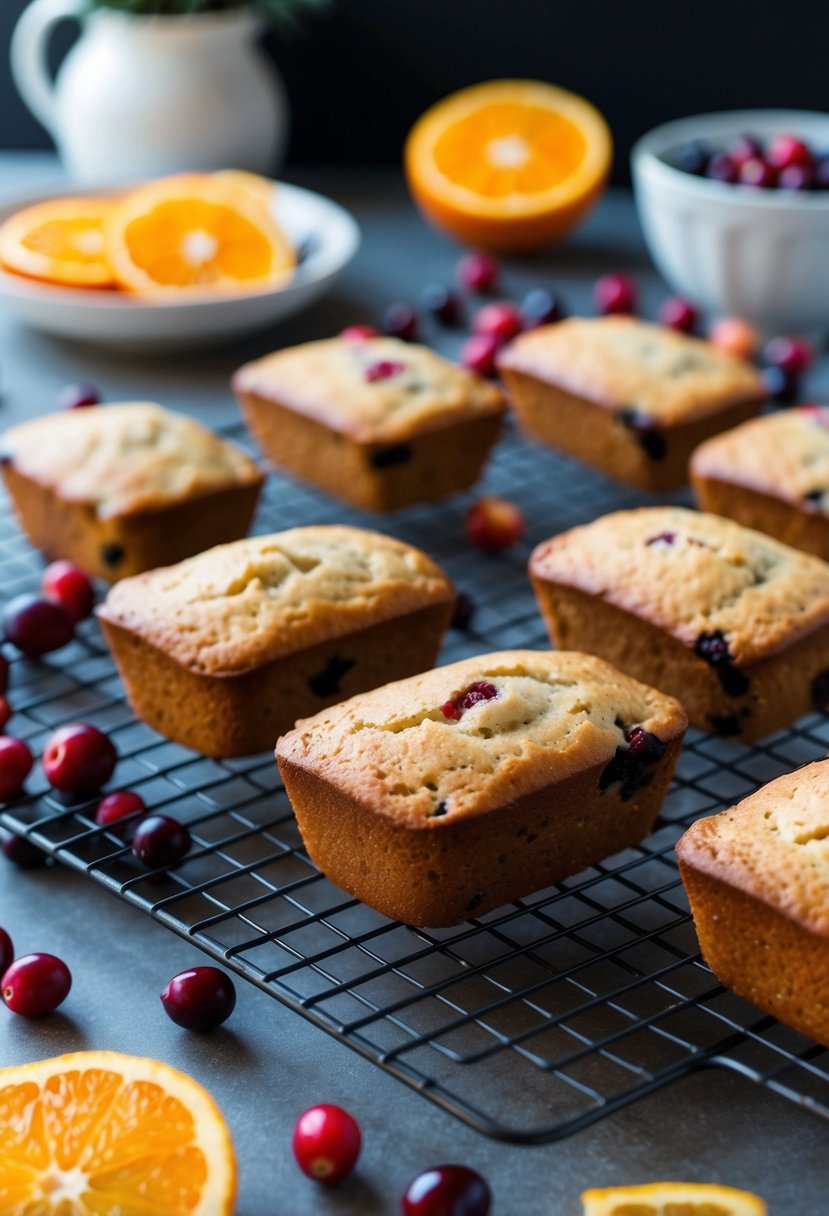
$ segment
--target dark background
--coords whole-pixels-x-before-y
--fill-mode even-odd
[[[516,0],[335,0],[330,14],[308,22],[305,37],[268,41],[286,79],[294,111],[291,159],[294,163],[395,163],[411,121],[430,103],[458,87],[489,78],[514,75],[549,80],[585,94],[608,116],[617,143],[616,180],[626,181],[627,154],[634,138],[658,122],[699,111],[757,106],[787,106],[821,110],[829,107],[829,4],[824,0],[753,1],[739,0]],[[49,140],[16,95],[8,70],[8,40],[15,20],[27,0],[0,0],[0,147],[49,147]],[[69,26],[56,37],[56,53],[70,42]]]

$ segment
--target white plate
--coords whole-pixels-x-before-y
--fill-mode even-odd
[[[277,290],[240,296],[157,303],[135,299],[124,293],[68,288],[25,279],[0,270],[0,306],[24,322],[47,333],[107,347],[147,351],[181,349],[227,340],[270,326],[305,309],[325,293],[357,251],[361,237],[355,220],[345,209],[320,194],[281,182],[276,193],[275,213],[302,258],[289,284]],[[52,190],[29,194],[0,206],[0,222],[20,208],[60,193]],[[70,188],[64,194],[114,193]]]

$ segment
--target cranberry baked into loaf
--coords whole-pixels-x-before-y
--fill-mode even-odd
[[[366,693],[300,723],[277,743],[276,757],[309,854],[335,884],[390,917],[420,926],[449,926],[557,882],[642,839],[653,827],[675,766],[687,722],[678,702],[633,680],[593,656],[562,652],[506,651],[469,659]]]
[[[378,512],[391,511],[418,501],[430,501],[473,485],[497,436],[505,407],[500,389],[424,347],[386,337],[355,342],[337,338],[285,349],[240,368],[232,382],[248,427],[269,460],[359,507]]]
[[[291,728],[297,719],[352,694],[425,669],[433,663],[454,608],[455,590],[441,569],[419,550],[382,534],[345,526],[309,526],[213,548],[181,563],[119,582],[97,612],[135,714],[166,736],[211,756],[241,755],[271,749],[278,735]]]
[[[193,420],[151,403],[115,403],[46,415],[11,428],[1,439],[3,476],[24,532],[50,558],[70,558],[90,574],[111,581],[179,560],[215,544],[244,536],[249,528],[264,477],[247,454]]]
[[[681,874],[688,894],[703,956],[722,982],[761,1009],[829,1048],[829,761],[824,760],[778,778],[731,809],[694,823],[676,845]]]
[[[543,542],[530,557],[530,573],[545,622],[556,645],[597,653],[632,675],[680,698],[694,726],[751,739],[788,725],[808,710],[829,708],[829,564],[721,517],[667,506],[617,512]]]
[[[499,366],[521,423],[529,434],[592,465],[613,477],[650,491],[666,490],[688,482],[688,462],[693,449],[705,439],[756,414],[767,395],[762,378],[750,364],[707,342],[625,316],[598,318],[573,318],[524,333],[499,355]]]

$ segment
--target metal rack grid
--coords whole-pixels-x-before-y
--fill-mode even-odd
[[[288,1006],[485,1134],[518,1143],[542,1143],[563,1137],[699,1067],[728,1067],[829,1118],[829,1054],[731,995],[702,963],[673,856],[674,842],[690,822],[746,795],[765,781],[829,751],[829,720],[816,714],[753,747],[691,731],[658,827],[646,841],[561,884],[448,931],[423,931],[393,923],[332,887],[306,856],[271,756],[212,761],[162,738],[133,717],[96,624],[88,621],[71,645],[39,662],[15,661],[12,676],[13,728],[38,754],[50,731],[79,717],[109,731],[120,752],[116,786],[136,789],[150,806],[188,822],[194,849],[179,870],[159,880],[142,873],[120,839],[93,824],[94,804],[68,805],[57,800],[37,767],[28,784],[29,794],[2,812],[2,823],[140,908]],[[475,605],[470,627],[449,632],[442,663],[494,648],[545,647],[546,639],[524,571],[529,547],[558,530],[640,500],[603,478],[509,434],[499,447],[482,489],[521,502],[531,524],[526,542],[505,556],[489,557],[469,549],[462,531],[469,496],[409,510],[381,524],[440,559]],[[377,527],[379,523],[285,478],[272,476],[257,520],[256,531],[338,519]],[[0,522],[0,567],[6,596],[36,587],[42,562],[20,535],[5,505]]]

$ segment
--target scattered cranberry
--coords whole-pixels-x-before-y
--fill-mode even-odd
[[[49,859],[47,854],[33,843],[28,836],[19,836],[4,829],[0,829],[0,849],[8,860],[18,868],[24,870],[35,869],[46,865]]]
[[[365,380],[371,383],[392,378],[399,374],[405,370],[405,366],[402,362],[391,360],[381,360],[367,366],[364,373]]]
[[[61,606],[75,623],[86,618],[91,614],[94,603],[94,591],[91,581],[85,572],[69,561],[62,560],[51,563],[46,569],[42,579],[41,588],[46,599]]]
[[[464,713],[475,705],[497,698],[499,694],[497,689],[490,681],[477,681],[469,685],[460,696],[443,704],[442,711],[445,717],[454,721],[460,720]]]
[[[748,135],[741,135],[736,138],[728,149],[728,154],[738,170],[741,170],[744,164],[753,159],[763,158],[763,148],[757,139]]]
[[[728,154],[724,152],[714,153],[710,159],[704,173],[708,178],[725,183],[734,183],[737,179],[738,173],[737,166]]]
[[[298,1119],[293,1132],[292,1145],[295,1158],[300,1168],[308,1177],[327,1185],[339,1182],[352,1171],[359,1157],[362,1139],[359,1124],[347,1111],[335,1105],[323,1104],[307,1109]]]
[[[95,814],[95,823],[103,827],[110,827],[129,816],[133,816],[146,811],[146,805],[142,797],[134,792],[126,790],[112,792],[105,796],[98,804]],[[121,835],[126,825],[122,824],[116,831]],[[134,829],[135,821],[130,826]]]
[[[2,928],[0,928],[0,976],[3,975],[14,960],[14,950],[12,940],[8,933]]]
[[[4,637],[29,657],[36,657],[64,646],[73,638],[74,623],[63,607],[33,594],[23,594],[14,598],[5,605],[2,618]]]
[[[814,160],[813,156],[806,144],[790,134],[783,134],[773,139],[767,151],[767,158],[774,167],[781,170],[793,165],[812,165]]]
[[[710,341],[732,354],[745,359],[750,359],[756,351],[759,343],[759,337],[756,330],[740,317],[726,317],[714,323],[711,328],[708,335]]]
[[[16,959],[5,972],[2,978],[2,997],[7,1007],[14,1013],[29,1018],[36,1018],[52,1013],[65,999],[70,991],[72,980],[71,974],[65,963],[49,953],[32,953]]]
[[[497,366],[496,359],[502,343],[490,333],[486,335],[474,335],[465,341],[461,348],[459,357],[461,364],[469,370],[483,377],[492,378],[497,374]]]
[[[677,534],[672,531],[665,531],[651,537],[646,540],[646,546],[651,547],[659,546],[670,547],[676,542]]]
[[[796,191],[807,191],[813,189],[815,182],[815,169],[810,165],[791,165],[781,170],[778,177],[777,184],[780,189]]]
[[[407,341],[413,341],[417,334],[418,324],[417,315],[409,305],[404,303],[394,303],[386,310],[383,327],[386,334]]]
[[[781,368],[784,372],[796,375],[801,375],[809,369],[814,359],[814,352],[811,344],[804,339],[796,337],[778,337],[770,341],[763,350],[763,358],[767,364]]]
[[[67,724],[59,728],[49,739],[44,750],[42,760],[45,775],[53,787],[66,793],[81,794],[91,793],[101,788],[112,775],[117,761],[117,752],[112,742],[101,730],[87,723],[77,722]]]
[[[8,736],[0,736],[0,802],[7,802],[19,794],[32,767],[33,761],[32,753],[26,743],[19,739]]]
[[[757,188],[771,189],[777,184],[778,170],[760,156],[749,158],[739,168],[737,179],[740,184]]]
[[[345,328],[340,335],[340,339],[345,342],[351,344],[358,344],[380,336],[380,332],[373,326],[361,324],[355,324]]]
[[[664,756],[667,746],[664,742],[655,735],[638,726],[631,729],[628,738],[629,747],[627,752],[631,758],[646,764],[658,762]]]
[[[594,297],[597,309],[601,315],[632,314],[636,312],[636,286],[628,275],[621,273],[612,273],[602,276],[596,283],[594,289]]]
[[[229,1018],[235,1008],[236,994],[232,981],[226,973],[212,966],[196,966],[173,977],[165,987],[160,997],[164,1010],[173,1022],[186,1029],[194,1031],[207,1031],[217,1028]]]
[[[460,306],[457,296],[442,284],[431,284],[424,289],[420,297],[420,303],[423,310],[434,317],[444,325],[452,326],[458,323],[460,312]]]
[[[485,305],[476,315],[473,322],[473,331],[479,335],[489,335],[495,338],[502,344],[508,341],[517,335],[523,327],[520,311],[516,305],[506,302],[498,302]]]
[[[521,316],[524,330],[531,329],[541,325],[555,323],[563,317],[564,311],[560,300],[554,293],[543,288],[538,288],[530,291],[525,297],[521,305]]]
[[[692,333],[697,326],[698,316],[696,308],[687,300],[681,297],[670,297],[661,306],[659,317],[662,324],[678,332],[685,333]]]
[[[684,172],[697,176],[701,176],[705,174],[710,158],[710,152],[700,141],[691,141],[681,146],[674,155],[673,162],[676,167]]]
[[[499,279],[500,269],[496,260],[489,254],[482,252],[472,252],[461,258],[458,264],[458,276],[461,286],[474,293],[485,293],[494,289]]]
[[[797,401],[801,393],[801,384],[800,377],[796,373],[786,372],[782,367],[772,365],[763,369],[762,376],[769,399],[778,404],[789,405]]]
[[[401,1206],[402,1216],[488,1216],[492,1202],[491,1190],[482,1176],[470,1168],[459,1165],[442,1165],[427,1170],[417,1176],[409,1185],[403,1197]]]
[[[6,656],[0,653],[0,694],[4,694],[8,688],[9,671],[10,665]]]
[[[494,552],[506,549],[519,540],[525,529],[525,518],[519,507],[511,501],[499,497],[492,496],[479,499],[469,508],[466,521],[467,538],[475,545],[489,552]]]
[[[5,696],[0,695],[0,732],[2,732],[10,719],[12,712],[11,706]]]
[[[97,389],[91,385],[86,383],[70,384],[62,390],[58,398],[58,407],[64,409],[75,409],[89,407],[99,404],[101,399]]]
[[[191,846],[191,837],[188,828],[172,817],[159,814],[153,814],[140,821],[135,830],[132,842],[132,849],[137,858],[151,869],[166,869],[174,867],[185,857]]]

